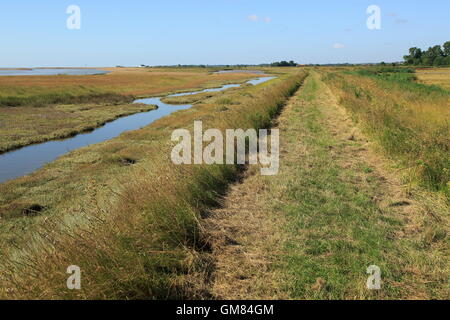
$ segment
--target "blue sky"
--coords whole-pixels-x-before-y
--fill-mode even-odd
[[[300,63],[325,63],[399,61],[409,48],[415,46],[426,48],[450,40],[450,0],[415,1],[411,0],[294,0],[167,0],[163,1],[149,0],[69,0],[0,0],[0,67],[73,66],[91,66],[191,64],[210,64],[263,63],[281,60],[294,60]],[[81,30],[68,30],[66,25],[68,5],[78,5],[81,10]],[[381,30],[370,30],[365,26],[369,15],[365,12],[369,5],[378,5],[381,9]]]

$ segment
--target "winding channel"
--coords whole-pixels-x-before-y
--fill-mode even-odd
[[[146,126],[161,118],[179,110],[184,110],[193,106],[189,104],[183,105],[175,105],[163,103],[159,97],[134,100],[134,103],[142,103],[152,105],[157,105],[158,109],[122,117],[106,124],[88,133],[81,133],[73,137],[62,140],[54,140],[42,143],[27,146],[0,155],[0,183],[2,183],[31,173],[48,163],[53,161],[59,157],[76,149],[112,139],[127,131],[136,130]],[[204,92],[211,92],[222,91],[227,89],[241,86],[243,84],[229,84],[219,88],[207,89],[185,93],[169,95],[169,97],[192,95]],[[249,84],[256,85],[273,79],[275,77],[263,77],[248,81]]]

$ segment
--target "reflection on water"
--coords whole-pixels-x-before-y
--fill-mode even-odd
[[[53,68],[55,69],[50,68],[46,69],[0,69],[0,76],[30,76],[37,75],[41,76],[48,75],[90,75],[105,74],[110,72],[108,71],[101,70],[95,69],[73,69]]]
[[[152,105],[157,105],[159,109],[123,117],[108,123],[92,132],[79,134],[74,137],[62,140],[53,141],[27,146],[17,150],[0,155],[0,183],[31,173],[44,165],[69,152],[79,148],[111,139],[126,131],[139,129],[150,124],[156,120],[177,111],[190,108],[193,105],[173,105],[164,103],[158,98],[137,99],[134,103],[142,103]],[[171,95],[168,97],[215,91],[219,91],[234,87],[238,87],[241,85],[225,85],[219,88],[211,89],[207,89],[200,91]],[[272,79],[275,77],[266,77],[253,80],[246,82],[255,85]]]

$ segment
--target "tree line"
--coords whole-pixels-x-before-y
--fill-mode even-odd
[[[425,51],[419,48],[415,47],[409,49],[409,55],[404,55],[405,65],[430,66],[450,66],[450,41],[446,41],[442,46],[438,45],[431,47]]]
[[[298,64],[291,60],[291,61],[287,62],[289,61],[284,61],[276,62],[272,63],[271,66],[276,67],[294,67],[298,65]]]
[[[152,66],[150,65],[140,64],[140,68],[158,68],[162,67],[169,68],[194,68],[198,67],[203,68],[215,68],[230,69],[249,67],[271,67],[269,66],[276,67],[295,67],[299,64],[291,60],[292,61],[286,61],[282,60],[284,61],[270,63],[254,64],[240,64],[228,65],[230,64],[224,65],[220,64],[214,65],[206,65],[202,64],[198,65],[193,64],[189,65],[180,64],[176,65],[158,65]],[[118,68],[123,68],[123,66],[115,66]]]

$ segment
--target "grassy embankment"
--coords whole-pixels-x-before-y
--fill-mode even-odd
[[[263,298],[320,299],[448,299],[448,256],[447,252],[448,208],[438,196],[427,193],[406,193],[396,174],[389,169],[390,162],[371,151],[373,144],[357,131],[348,115],[336,103],[334,96],[315,71],[311,73],[300,90],[290,101],[278,120],[281,140],[280,172],[277,176],[265,177],[255,173],[233,187],[231,194],[225,200],[225,206],[212,215],[213,234],[220,233],[224,239],[213,253],[217,259],[218,271],[213,292],[221,298],[259,299]],[[366,270],[372,264],[381,268],[382,289],[373,291],[366,289],[367,274]]]
[[[221,96],[222,102],[216,97],[207,99],[188,110],[178,112],[162,119],[143,129],[125,133],[116,139],[72,152],[31,175],[0,185],[0,210],[2,217],[0,225],[0,241],[5,245],[0,248],[0,298],[176,298],[205,296],[200,284],[207,276],[210,266],[201,253],[208,248],[200,221],[209,208],[217,204],[217,196],[224,191],[240,169],[235,166],[174,166],[169,158],[172,145],[169,139],[174,128],[191,128],[195,120],[203,120],[204,128],[265,128],[270,126],[272,118],[290,95],[296,91],[305,74],[285,75],[262,85],[231,90]],[[82,268],[82,291],[69,291],[66,287],[66,267],[75,264]]]
[[[195,90],[205,87],[215,87],[232,82],[240,83],[255,77],[255,74],[211,74],[206,70],[201,68],[181,70],[116,68],[111,69],[112,73],[104,75],[78,76],[30,76],[0,77],[0,153],[22,146],[54,139],[64,138],[82,132],[91,130],[117,118],[122,116],[153,109],[154,106],[135,105],[131,104],[135,97],[159,95],[164,95],[173,92]]]
[[[449,113],[449,106],[450,92],[437,86],[430,86],[416,83],[414,73],[404,72],[397,72],[393,73],[389,70],[381,70],[369,69],[352,72],[335,72],[327,74],[325,80],[339,98],[339,102],[348,109],[355,120],[363,125],[367,134],[377,141],[388,155],[399,160],[410,183],[418,183],[426,186],[433,190],[440,190],[449,195],[450,153],[450,147],[448,138],[450,130]]]
[[[311,77],[298,99],[305,103],[298,103],[291,111],[285,133],[296,132],[289,138],[290,147],[299,149],[302,161],[288,156],[284,175],[280,175],[279,181],[271,181],[268,189],[274,191],[274,198],[281,197],[272,210],[286,213],[285,230],[291,235],[286,241],[285,271],[287,275],[285,286],[293,298],[326,299],[348,299],[361,298],[368,299],[429,298],[446,299],[447,293],[446,233],[448,229],[446,207],[438,200],[427,203],[431,208],[414,207],[410,210],[401,208],[403,204],[409,207],[414,200],[402,204],[401,191],[392,189],[392,180],[387,182],[383,171],[376,170],[368,160],[370,154],[364,152],[363,142],[348,131],[338,132],[344,122],[328,97],[329,91],[319,79]],[[371,291],[365,288],[367,276],[365,269],[373,263],[382,269],[383,290]],[[286,186],[277,192],[277,185]],[[390,94],[397,95],[399,91],[393,90]],[[296,147],[300,137],[302,143]],[[381,160],[374,160],[377,165]]]

